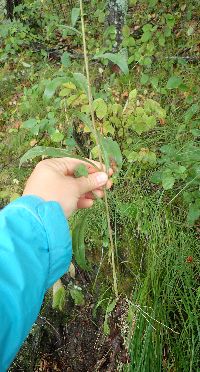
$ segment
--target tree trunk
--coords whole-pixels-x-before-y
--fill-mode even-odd
[[[14,17],[13,13],[14,11],[14,7],[19,5],[21,2],[21,0],[6,0],[6,4],[7,18],[8,18],[12,21]]]
[[[124,25],[128,8],[128,0],[108,0],[107,7],[108,12],[107,21],[107,25],[109,26],[113,25],[116,29],[116,38],[114,48],[113,52],[114,51],[115,52],[119,51],[122,40],[122,29]]]
[[[14,5],[13,0],[6,0],[6,4],[7,18],[10,18],[8,19],[13,20],[13,13]]]

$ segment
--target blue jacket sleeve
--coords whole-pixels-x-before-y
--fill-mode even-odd
[[[41,307],[45,292],[54,282],[66,272],[70,264],[72,252],[69,228],[62,209],[58,203],[54,202],[45,202],[40,198],[33,196],[23,196],[10,204],[1,211],[0,216],[0,372],[4,372],[10,365],[36,319]]]

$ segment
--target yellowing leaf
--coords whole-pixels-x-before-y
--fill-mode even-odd
[[[107,105],[103,99],[101,98],[99,98],[93,101],[93,108],[96,113],[97,118],[101,120],[102,119],[107,115]]]
[[[53,302],[52,306],[55,310],[57,308],[61,311],[63,310],[65,303],[65,296],[66,294],[65,289],[60,279],[53,285]]]
[[[69,269],[69,274],[72,279],[75,279],[75,267],[73,263],[71,262]]]
[[[65,88],[61,90],[59,94],[59,96],[63,97],[68,96],[71,92],[71,90],[69,89]]]
[[[71,90],[76,90],[77,89],[75,85],[76,84],[74,84],[71,82],[66,82],[68,83],[64,83],[63,86],[68,89]]]

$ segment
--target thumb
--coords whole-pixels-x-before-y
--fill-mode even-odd
[[[108,175],[104,172],[94,172],[96,173],[89,174],[88,177],[81,177],[76,179],[77,184],[78,182],[79,191],[80,195],[81,195],[94,190],[105,185],[107,183],[108,179]]]

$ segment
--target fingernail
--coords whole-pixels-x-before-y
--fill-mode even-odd
[[[108,177],[106,173],[102,172],[103,173],[98,173],[96,174],[96,178],[98,185],[99,186],[103,186],[105,183],[106,185],[106,183],[108,179]]]

